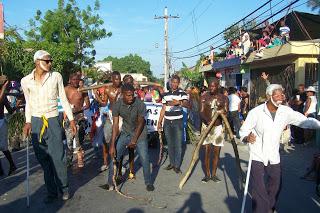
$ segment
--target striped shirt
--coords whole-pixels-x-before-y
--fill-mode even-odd
[[[26,119],[26,123],[31,123],[31,117],[40,117],[45,116],[46,118],[50,118],[58,116],[58,104],[57,99],[60,98],[61,104],[69,120],[73,120],[73,116],[71,108],[65,93],[65,91],[61,74],[57,72],[47,72],[43,82],[39,83],[35,80],[34,75],[35,69],[32,73],[26,76],[21,80],[21,84],[24,94],[26,100],[25,115]]]
[[[165,113],[164,118],[170,120],[174,120],[183,118],[183,108],[180,106],[168,106],[167,103],[174,100],[182,101],[184,100],[188,100],[188,96],[182,89],[178,89],[174,91],[171,90],[163,94],[163,97],[162,102],[165,106]]]

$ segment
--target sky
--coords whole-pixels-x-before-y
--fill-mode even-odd
[[[112,36],[95,42],[95,48],[97,52],[96,59],[101,60],[107,56],[122,57],[130,54],[138,54],[145,60],[150,62],[153,73],[158,77],[162,76],[164,68],[164,19],[154,19],[155,15],[159,16],[163,16],[165,7],[168,7],[168,14],[180,16],[176,19],[169,19],[169,24],[168,32],[169,38],[168,43],[170,52],[174,52],[187,49],[206,40],[216,34],[222,31],[227,27],[241,19],[268,0],[100,0],[101,7],[99,13],[104,22],[103,27],[108,31],[112,32]],[[51,10],[57,8],[57,0],[0,0],[4,4],[5,22],[12,26],[16,26],[21,29],[29,29],[29,19],[33,17],[38,9],[42,11]],[[269,15],[286,6],[292,0],[273,0],[271,4],[271,11],[269,4],[260,11],[252,16],[252,18],[257,17],[256,21],[260,21],[268,17]],[[223,43],[222,37],[218,37],[209,42],[185,52],[169,54],[174,57],[178,57],[190,56],[207,50],[210,45],[214,46]],[[183,61],[188,66],[194,66],[199,57],[184,59],[171,58],[172,72],[180,69]],[[307,0],[301,0],[290,9],[306,12],[312,12],[305,4]],[[76,0],[82,9],[88,5],[94,5],[94,0]],[[277,17],[284,16],[287,10],[270,20],[275,21]]]

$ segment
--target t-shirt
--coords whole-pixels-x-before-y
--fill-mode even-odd
[[[229,102],[229,110],[230,112],[237,111],[238,111],[238,107],[241,101],[241,100],[237,95],[233,94],[232,94],[228,96]]]
[[[250,41],[250,37],[248,33],[247,32],[243,34],[241,41],[243,45],[243,46],[248,47],[250,47],[251,42]],[[246,38],[247,38],[249,39],[245,41]]]
[[[164,93],[162,101],[163,104],[166,104],[174,99],[179,101],[188,100],[188,96],[182,89],[178,89],[174,91],[170,90],[168,92]],[[166,105],[164,118],[170,120],[174,120],[183,118],[183,108],[180,106],[170,106]]]
[[[121,97],[113,106],[113,110],[112,115],[116,117],[117,116],[121,116],[123,119],[122,129],[121,131],[126,134],[132,135],[133,136],[135,132],[137,125],[137,120],[139,116],[143,117],[144,118],[146,114],[146,107],[144,103],[145,102],[143,102],[137,98],[135,98],[134,102],[130,105],[126,105]],[[147,129],[146,125],[144,125],[144,129],[139,137],[138,141],[142,140],[146,140],[147,136]]]

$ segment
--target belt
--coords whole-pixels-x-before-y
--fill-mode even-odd
[[[43,135],[45,131],[48,127],[48,119],[44,116],[41,117],[43,124],[41,128],[39,139],[39,143],[41,143]]]

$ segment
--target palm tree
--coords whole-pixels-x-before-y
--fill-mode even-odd
[[[308,0],[308,6],[311,7],[312,11],[317,10],[318,10],[319,15],[320,13],[320,0]]]

